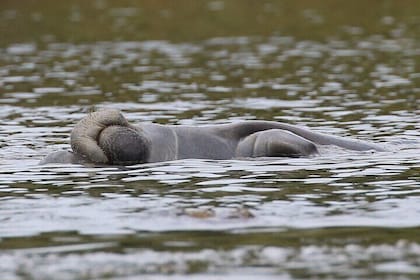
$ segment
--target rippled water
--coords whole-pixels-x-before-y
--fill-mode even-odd
[[[347,27],[348,39],[329,38],[323,42],[301,40],[288,35],[216,37],[187,43],[173,43],[164,40],[76,43],[49,42],[41,44],[35,42],[11,43],[0,49],[0,279],[139,279],[185,279],[185,273],[192,279],[338,279],[418,279],[420,275],[420,113],[418,99],[420,92],[419,39],[405,34],[405,25],[386,17],[381,24],[390,29],[392,36],[363,34],[361,29]],[[64,165],[37,165],[47,153],[69,148],[69,134],[74,124],[88,112],[99,108],[118,108],[132,123],[151,122],[189,125],[233,122],[246,119],[276,120],[306,126],[316,131],[377,142],[387,148],[386,152],[355,152],[323,146],[320,156],[309,158],[267,158],[256,160],[209,161],[195,159],[125,167]],[[209,8],[223,8],[218,1]]]

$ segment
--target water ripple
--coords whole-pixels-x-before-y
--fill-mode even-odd
[[[192,278],[215,279],[214,273],[227,272],[234,280],[273,275],[289,279],[312,277],[379,279],[387,278],[416,279],[418,275],[420,211],[419,186],[420,122],[417,98],[419,75],[416,66],[419,46],[414,38],[404,37],[403,26],[397,27],[395,18],[384,18],[382,23],[393,35],[369,35],[362,27],[346,26],[341,29],[347,36],[318,42],[282,36],[254,37],[220,37],[188,43],[177,43],[166,41],[67,43],[47,40],[42,44],[29,43],[11,44],[0,50],[0,276],[9,279],[51,279],[51,275],[66,279],[111,277],[129,279],[138,276],[153,278],[156,273],[190,274]],[[53,164],[41,166],[37,163],[50,152],[69,149],[69,135],[74,124],[89,112],[99,108],[118,108],[132,123],[147,122],[193,125],[233,122],[254,119],[278,120],[308,127],[316,131],[377,142],[386,148],[385,152],[354,152],[332,147],[320,147],[320,156],[306,158],[271,158],[218,161],[193,159],[125,167]],[[129,7],[110,9],[114,29],[121,28],[116,18],[132,17],[143,12]],[[302,16],[315,24],[322,24],[323,18],[314,10],[304,10]],[[228,7],[215,0],[209,4],[212,14]],[[81,16],[75,9],[69,19],[77,22]]]

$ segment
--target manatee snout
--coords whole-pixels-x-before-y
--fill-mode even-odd
[[[102,130],[99,136],[98,141],[99,146],[105,153],[109,160],[109,164],[126,165],[142,163],[146,162],[149,155],[149,141],[139,132],[133,128],[122,126],[108,126]]]

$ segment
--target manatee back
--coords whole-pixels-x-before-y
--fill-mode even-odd
[[[69,151],[58,151],[49,154],[42,160],[41,160],[39,164],[47,164],[54,163],[73,164],[84,163],[84,159],[80,157],[73,153]]]
[[[295,157],[308,156],[317,153],[316,145],[312,142],[306,139],[288,131],[280,129],[271,129],[254,133],[240,141],[236,150],[236,157]]]

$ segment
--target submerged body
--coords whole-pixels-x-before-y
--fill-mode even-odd
[[[343,148],[360,151],[367,150],[373,150],[382,151],[381,147],[370,143],[322,134],[292,125],[269,121],[246,121],[230,124],[199,126],[165,125],[150,123],[135,125],[130,125],[118,110],[104,110],[89,114],[76,125],[71,134],[71,144],[73,152],[64,151],[53,153],[46,157],[42,163],[92,163],[125,165],[150,162],[157,162],[190,158],[213,159],[228,159],[246,157],[278,157],[282,156],[291,157],[309,156],[317,153],[317,145],[335,145]]]

